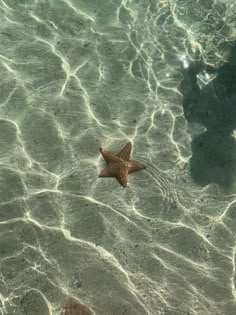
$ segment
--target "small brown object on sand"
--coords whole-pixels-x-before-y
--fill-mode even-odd
[[[116,154],[114,154],[110,152],[103,148],[100,148],[100,151],[104,158],[107,164],[106,168],[104,169],[100,172],[99,177],[116,177],[122,186],[126,188],[128,180],[128,175],[131,173],[141,170],[145,169],[144,165],[136,161],[132,160],[130,160],[130,157],[132,149],[132,144],[133,143],[129,142]]]
[[[77,303],[75,304],[67,304],[64,308],[61,314],[62,315],[92,315],[92,313],[90,309],[85,305]]]

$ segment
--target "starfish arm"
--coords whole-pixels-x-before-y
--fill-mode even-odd
[[[129,160],[128,163],[128,171],[129,175],[130,173],[145,169],[145,166],[142,164],[138,162],[133,160]]]
[[[111,162],[115,161],[117,162],[121,160],[114,154],[113,154],[105,149],[103,148],[101,148],[99,149],[101,153],[107,164]]]
[[[125,187],[127,186],[128,178],[128,169],[125,165],[121,165],[119,169],[119,171],[116,176],[116,177],[122,186]]]
[[[132,143],[130,142],[128,142],[121,151],[120,151],[115,155],[121,159],[126,159],[126,160],[130,158],[132,147]]]
[[[116,165],[119,163],[114,163],[112,162],[110,163],[100,172],[99,177],[112,177],[116,176],[116,175],[118,171],[118,167],[120,166]]]

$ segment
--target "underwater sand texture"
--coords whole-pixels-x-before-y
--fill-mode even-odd
[[[97,315],[236,315],[235,266],[236,236],[235,133],[222,135],[218,117],[219,100],[232,102],[235,89],[224,76],[218,88],[214,90],[214,82],[209,83],[207,90],[196,86],[196,73],[189,71],[191,63],[200,60],[217,70],[217,81],[221,76],[222,70],[229,58],[235,36],[235,4],[223,1],[144,1],[138,0],[116,1],[94,0],[32,0],[12,1],[0,0],[0,7],[0,284],[0,315],[59,315],[68,301],[87,305]],[[105,164],[99,150],[100,146],[112,152],[118,152],[128,141],[133,145],[132,159],[145,165],[146,169],[131,175],[125,189],[113,178],[98,178]],[[208,94],[221,90],[222,94],[211,98],[212,103],[208,105]],[[207,128],[217,121],[217,130]],[[229,71],[235,67],[231,62]],[[195,174],[202,180],[197,182]],[[230,109],[229,116],[235,117]]]

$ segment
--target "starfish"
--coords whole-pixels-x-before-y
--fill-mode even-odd
[[[131,152],[132,148],[132,143],[128,142],[121,151],[120,151],[116,154],[114,154],[110,152],[103,148],[100,148],[100,151],[104,158],[107,164],[106,168],[100,172],[99,177],[116,177],[122,186],[125,187],[127,186],[128,178],[128,174],[144,169],[146,169],[144,165],[136,161],[130,159]]]
[[[91,310],[85,305],[81,304],[76,303],[78,304],[67,304],[64,308],[61,314],[62,315],[92,315],[92,314]]]

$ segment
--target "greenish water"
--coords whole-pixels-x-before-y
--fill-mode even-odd
[[[235,175],[236,155],[235,140],[236,118],[235,109],[236,56],[233,42],[236,37],[235,4],[222,1],[125,0],[119,1],[92,0],[8,1],[0,0],[0,274],[0,314],[33,315],[58,315],[66,303],[76,301],[89,305],[96,315],[232,315],[236,313],[235,266],[236,236]],[[128,188],[123,188],[115,178],[98,178],[105,164],[99,150],[100,146],[117,153],[129,140],[133,145],[132,158],[146,165],[146,170],[129,175]]]

